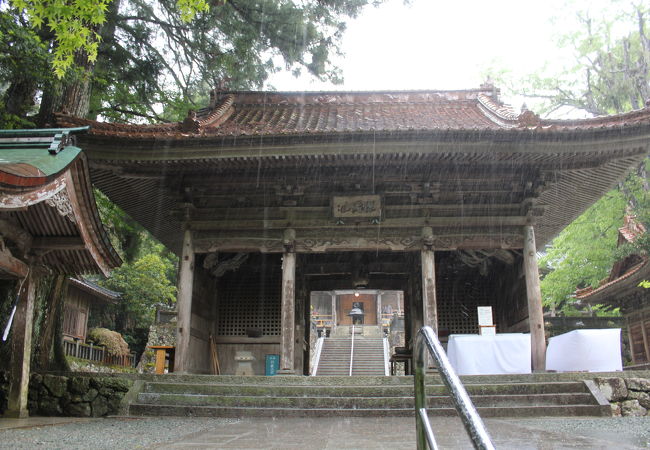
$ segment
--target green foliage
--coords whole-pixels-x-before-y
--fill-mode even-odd
[[[123,338],[121,334],[115,331],[109,330],[105,328],[93,328],[88,330],[87,339],[97,345],[104,346],[109,354],[117,356],[125,356],[129,354],[129,346]]]
[[[99,283],[109,289],[122,293],[122,303],[123,312],[128,316],[129,320],[135,323],[139,327],[147,327],[153,322],[156,306],[172,306],[175,302],[176,289],[167,277],[168,273],[174,270],[172,263],[157,253],[148,253],[131,263],[127,262],[112,272],[111,277]]]
[[[99,38],[97,31],[100,25],[106,21],[105,13],[110,0],[77,0],[73,2],[68,2],[64,0],[10,0],[13,7],[24,12],[31,26],[35,29],[46,27],[53,33],[56,44],[53,49],[52,67],[56,76],[61,79],[73,65],[77,54],[82,50],[86,54],[89,61],[95,61],[98,52]]]
[[[330,55],[339,53],[339,43],[345,28],[345,19],[356,15],[369,0],[300,1],[252,0],[233,0],[212,2],[209,10],[198,12],[190,25],[185,21],[175,0],[123,0],[119,12],[110,23],[116,31],[105,36],[95,74],[96,80],[90,115],[101,114],[116,121],[140,120],[154,122],[180,120],[189,110],[205,105],[208,98],[197,96],[217,87],[234,90],[260,88],[270,73],[284,69],[299,73],[305,70],[316,78],[340,81],[340,72],[329,63]],[[166,109],[160,113],[160,105]]]
[[[544,306],[558,311],[569,306],[577,287],[582,288],[589,286],[596,287],[601,280],[606,277],[616,258],[617,229],[622,225],[626,202],[620,190],[613,190],[599,200],[568,226],[553,240],[550,248],[540,260],[540,266],[551,270],[541,281]]]
[[[559,55],[572,54],[569,58],[558,58],[522,80],[512,80],[508,70],[490,69],[491,77],[511,92],[536,99],[532,105],[540,114],[550,114],[562,108],[579,109],[595,115],[624,112],[642,107],[650,95],[650,43],[647,32],[650,9],[647,4],[638,3],[634,4],[611,1],[605,8],[594,9],[591,2],[569,2],[555,21],[558,28],[557,41]],[[576,313],[586,308],[599,315],[619,314],[601,305],[591,307],[577,305],[574,298],[575,288],[596,287],[608,274],[615,261],[631,253],[650,250],[650,236],[641,237],[635,244],[617,249],[617,229],[623,225],[623,217],[628,208],[643,223],[650,224],[649,190],[646,162],[615,189],[611,191],[579,217],[555,238],[546,254],[539,263],[546,274],[541,283],[544,305],[549,309],[568,315]]]
[[[122,297],[119,303],[113,307],[109,314],[97,314],[91,317],[95,322],[121,331],[130,348],[138,353],[142,351],[146,344],[148,328],[152,323],[157,306],[172,306],[175,302],[178,258],[155,239],[143,228],[99,191],[94,191],[101,219],[108,233],[112,243],[124,261],[123,265],[114,271],[108,279],[96,281],[101,285],[121,293]]]
[[[613,1],[605,8],[595,10],[590,2],[568,2],[560,17],[556,17],[558,52],[572,55],[562,64],[561,57],[522,80],[509,81],[507,72],[491,69],[491,73],[499,82],[514,87],[512,91],[542,101],[536,108],[540,113],[551,113],[563,107],[577,108],[596,115],[616,113],[642,108],[650,95],[650,42],[647,29],[650,22],[650,6],[642,3],[625,3]]]
[[[7,54],[20,53],[18,58],[11,57],[19,69],[3,77],[11,87],[22,74],[38,68],[38,76],[30,79],[35,92],[29,98],[51,98],[46,95],[39,96],[36,90],[53,90],[53,98],[57,98],[57,84],[50,81],[52,71],[67,86],[92,80],[91,98],[74,98],[75,102],[91,106],[76,113],[95,117],[99,115],[113,121],[163,122],[181,120],[189,110],[205,105],[208,98],[197,96],[217,87],[231,90],[260,88],[270,73],[284,69],[298,73],[305,70],[316,78],[340,81],[340,71],[330,64],[331,55],[339,53],[339,43],[348,17],[354,17],[370,0],[285,0],[215,0],[75,0],[11,0],[12,9],[1,12],[11,19],[0,24],[0,47],[3,35],[15,29],[12,46]],[[44,108],[56,107],[44,101]],[[48,111],[41,111],[41,118],[47,117]]]
[[[180,13],[180,17],[183,22],[187,23],[191,21],[195,18],[198,13],[205,12],[209,11],[209,4],[204,0],[177,0],[177,6]]]
[[[119,207],[108,199],[101,191],[95,189],[94,194],[101,220],[111,240],[111,243],[124,261],[131,262],[138,257],[143,240],[147,239],[148,233]]]

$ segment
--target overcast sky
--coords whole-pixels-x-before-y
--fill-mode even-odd
[[[343,49],[346,55],[339,63],[346,83],[339,86],[317,82],[305,77],[297,80],[288,74],[275,75],[270,83],[278,90],[304,90],[463,89],[477,87],[484,81],[486,70],[490,66],[504,68],[523,75],[535,71],[546,61],[550,61],[557,57],[557,48],[553,40],[554,29],[549,19],[558,13],[558,0],[536,1],[525,0],[457,1],[414,0],[407,6],[400,0],[390,0],[378,8],[368,7],[359,18],[350,22],[343,40]]]

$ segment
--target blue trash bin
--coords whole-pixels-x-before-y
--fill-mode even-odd
[[[276,375],[279,367],[279,355],[275,354],[267,354],[265,361],[265,376],[271,376]]]

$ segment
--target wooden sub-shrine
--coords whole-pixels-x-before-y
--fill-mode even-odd
[[[13,322],[3,316],[3,326],[11,322],[11,327],[5,329],[11,346],[11,360],[8,365],[11,383],[9,387],[7,416],[26,417],[28,386],[30,375],[31,347],[36,285],[41,277],[54,273],[63,279],[70,274],[102,273],[107,274],[122,262],[111,245],[99,218],[88,170],[88,162],[80,147],[76,147],[76,137],[87,130],[83,128],[70,129],[24,130],[0,130],[0,282],[16,288],[15,312]]]

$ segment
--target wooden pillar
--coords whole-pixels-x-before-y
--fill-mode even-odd
[[[423,247],[421,251],[422,300],[422,315],[423,325],[431,327],[437,336],[438,331],[438,325],[437,302],[436,289],[435,266],[435,254],[432,248],[433,234],[431,227],[425,227],[422,232],[423,238]],[[425,367],[428,371],[434,368],[433,358],[425,351]]]
[[[437,299],[436,294],[435,267],[435,256],[433,250],[424,248],[421,252],[422,288],[423,318],[423,324],[432,327],[436,335],[438,331]]]
[[[30,367],[35,291],[35,277],[31,270],[24,280],[20,289],[18,302],[11,330],[11,360],[9,368],[11,382],[8,395],[8,406],[4,417],[25,418],[29,416],[27,406],[28,390],[30,375]]]
[[[195,257],[191,230],[185,230],[184,235],[178,282],[177,313],[177,335],[174,366],[176,372],[187,373],[188,369],[190,342],[192,299],[194,275],[194,263]]]
[[[379,291],[376,295],[376,311],[377,323],[379,326],[381,331],[383,332],[383,317],[382,296],[382,291]]]
[[[281,311],[281,334],[280,367],[279,374],[295,374],[294,362],[295,346],[295,278],[296,257],[294,247],[295,235],[295,231],[286,229],[285,233],[284,244],[285,250],[283,254],[282,271],[282,288]]]
[[[433,249],[433,231],[431,227],[424,227],[422,230],[422,241],[423,245],[421,253],[422,289],[422,303],[423,313],[422,315],[423,325],[431,326],[437,335],[438,330],[437,299],[436,294],[435,264],[435,255]]]
[[[534,229],[532,225],[525,225],[524,230],[524,268],[526,284],[531,342],[532,368],[535,371],[545,371],[545,364],[546,348],[542,300],[539,277]]]

